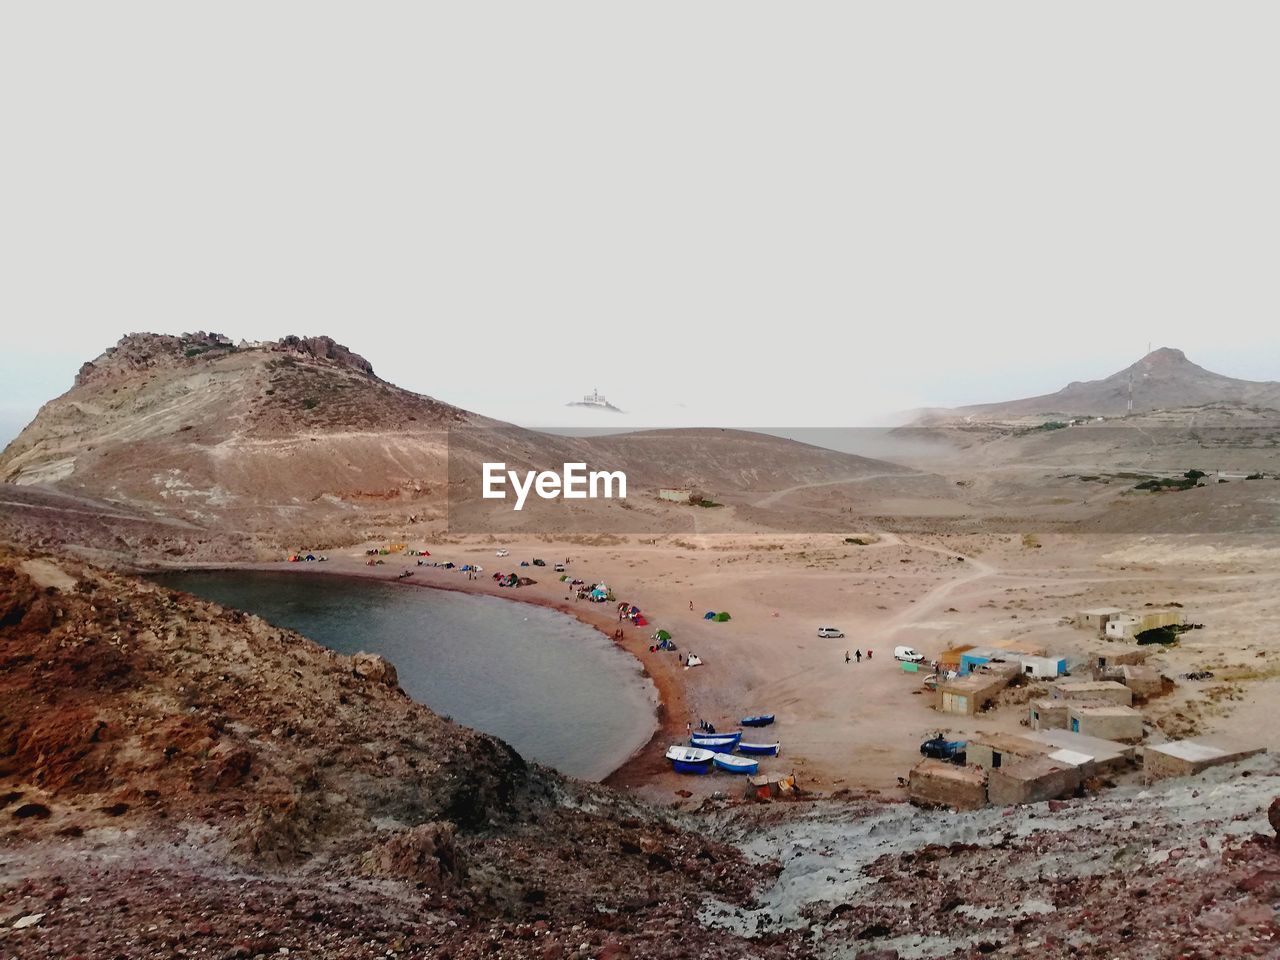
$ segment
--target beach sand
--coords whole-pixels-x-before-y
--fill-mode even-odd
[[[328,563],[249,565],[393,580],[403,570],[414,571],[402,584],[484,593],[553,607],[611,634],[622,626],[621,646],[641,661],[660,693],[660,725],[652,741],[605,781],[666,802],[680,789],[699,797],[716,790],[739,791],[745,785],[727,775],[680,778],[662,758],[668,744],[686,740],[686,724],[707,720],[721,730],[736,729],[741,715],[776,713],[777,724],[748,736],[782,743],[781,757],[762,759],[761,770],[796,774],[803,787],[827,791],[843,788],[901,799],[900,781],[919,757],[919,743],[939,731],[961,737],[984,731],[1018,731],[1027,709],[1019,702],[968,719],[936,713],[919,674],[905,673],[891,655],[895,644],[912,645],[931,659],[951,645],[1031,638],[1079,664],[1115,646],[1069,624],[1075,609],[1109,603],[1129,607],[1181,601],[1190,620],[1208,624],[1161,657],[1170,673],[1213,666],[1252,671],[1231,695],[1208,703],[1203,685],[1185,684],[1147,709],[1151,718],[1188,714],[1205,730],[1246,733],[1280,749],[1280,735],[1252,724],[1275,692],[1280,642],[1260,626],[1279,615],[1280,550],[1237,544],[1231,552],[1178,538],[1090,536],[1032,539],[997,534],[944,538],[867,533],[861,546],[834,535],[704,535],[601,545],[480,537],[414,545],[432,550],[428,562],[478,563],[485,571],[474,581],[459,571],[417,565],[414,557],[388,556],[382,566],[366,566],[365,545],[330,553]],[[618,622],[616,604],[575,601],[550,564],[568,559],[568,576],[608,583],[618,598],[638,605],[650,622],[645,628]],[[650,635],[660,627],[671,631],[679,653],[649,651]],[[491,574],[514,571],[538,581],[530,587],[498,588]],[[819,639],[817,629],[828,624],[845,630],[846,639]],[[727,623],[705,621],[704,612],[724,610],[733,616]],[[686,670],[680,658],[693,651],[705,665]],[[545,558],[548,566],[520,568],[520,559]],[[862,650],[863,661],[845,664],[845,651]],[[494,556],[498,546],[511,552],[507,559]]]

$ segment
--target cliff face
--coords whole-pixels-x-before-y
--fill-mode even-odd
[[[67,561],[0,556],[0,851],[7,879],[0,889],[0,918],[43,915],[29,930],[8,936],[5,950],[26,957],[171,955],[179,948],[215,956],[275,954],[280,946],[320,956],[560,956],[555,950],[611,941],[639,956],[742,956],[745,942],[725,932],[670,930],[707,895],[739,903],[768,870],[748,865],[734,849],[683,832],[655,812],[526,763],[501,741],[455,726],[405,697],[381,658],[340,656],[252,617]]]

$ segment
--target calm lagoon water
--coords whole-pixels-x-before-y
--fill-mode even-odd
[[[608,774],[648,740],[656,726],[654,687],[641,673],[639,664],[601,633],[560,612],[503,599],[319,574],[247,571],[165,573],[156,582],[259,616],[347,655],[361,650],[383,654],[396,666],[402,688],[415,699],[458,722],[505,739],[523,755],[576,777],[596,780]]]

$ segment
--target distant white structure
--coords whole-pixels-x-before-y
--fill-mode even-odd
[[[609,402],[604,396],[599,393],[597,389],[593,388],[592,394],[584,396],[582,400],[569,402],[567,406],[586,407],[608,410],[614,412],[622,412],[621,410]]]

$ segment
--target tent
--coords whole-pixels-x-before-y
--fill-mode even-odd
[[[630,618],[635,626],[644,626],[648,625],[648,621],[640,614],[636,614]]]
[[[708,611],[703,618],[705,620],[715,620],[717,615],[714,611]]]
[[[606,600],[608,596],[607,591],[597,588],[592,590],[589,595],[591,599],[597,602],[602,602]]]
[[[723,611],[717,614],[716,614],[714,618],[716,622],[725,622],[731,619],[730,613]]]
[[[658,629],[652,637],[652,639],[662,641],[671,639],[671,635],[670,632],[664,629]]]

